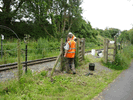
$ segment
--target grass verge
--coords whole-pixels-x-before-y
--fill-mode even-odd
[[[9,100],[7,99],[14,100],[44,100],[42,99],[49,100],[82,100],[80,99],[86,100],[90,100],[95,96],[97,95],[111,82],[123,71],[121,70],[112,70],[111,72],[107,72],[104,70],[99,70],[98,73],[94,73],[94,75],[89,76],[85,76],[86,73],[88,73],[88,63],[90,62],[94,62],[94,61],[99,62],[101,59],[93,57],[94,56],[88,56],[90,57],[85,57],[85,61],[79,64],[82,65],[76,69],[77,74],[75,75],[69,74],[65,74],[61,73],[56,76],[53,77],[54,81],[52,82],[50,82],[50,78],[46,77],[46,71],[44,71],[37,73],[32,73],[29,69],[27,74],[23,75],[20,81],[14,80],[9,81],[0,83],[0,100]]]

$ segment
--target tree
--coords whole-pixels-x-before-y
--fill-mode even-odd
[[[1,9],[0,16],[2,16],[0,20],[1,23],[7,26],[14,27],[16,27],[13,29],[17,30],[22,37],[23,32],[22,31],[18,31],[21,27],[23,29],[27,29],[24,31],[26,31],[33,36],[41,36],[46,37],[48,36],[60,39],[62,37],[66,36],[66,34],[70,31],[77,31],[80,26],[81,28],[81,24],[80,22],[82,19],[82,15],[81,17],[82,10],[80,6],[82,2],[82,0],[1,0],[3,4],[2,5]],[[18,19],[21,21],[17,23],[16,24],[15,20]],[[24,21],[23,18],[26,18],[31,20]],[[26,30],[29,28],[30,30],[31,28],[30,32]],[[73,25],[76,28],[72,28]],[[14,9],[11,8],[13,7]],[[26,28],[25,27],[26,25]]]
[[[12,22],[10,21],[14,18],[13,17],[17,16],[18,13],[17,13],[19,9],[20,9],[22,5],[26,0],[0,0],[1,2],[2,7],[0,7],[0,11],[1,9],[0,14],[1,18],[0,19],[0,23],[4,25],[8,25],[7,26]],[[23,17],[22,15],[21,18]]]

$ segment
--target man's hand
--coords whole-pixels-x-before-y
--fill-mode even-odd
[[[66,57],[66,53],[65,52],[64,57]]]

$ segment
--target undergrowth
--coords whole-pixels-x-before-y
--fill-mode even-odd
[[[124,48],[123,47],[123,51],[122,49],[120,53],[120,49],[116,55],[115,60],[115,61],[111,63],[110,62],[106,63],[106,64],[102,61],[104,65],[108,67],[109,68],[117,70],[124,70],[130,67],[129,66],[129,65],[131,61],[133,58],[133,46],[128,46]]]

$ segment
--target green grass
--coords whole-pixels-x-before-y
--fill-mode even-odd
[[[49,40],[48,42],[48,40],[44,38],[41,38],[39,39],[37,41],[35,40],[30,40],[28,44],[28,49],[27,54],[28,60],[42,59],[43,58],[49,57],[58,56],[58,55],[60,51],[60,40],[59,42],[54,40]],[[4,40],[3,43],[3,57],[1,61],[0,59],[0,64],[4,64],[9,63],[17,62],[17,40],[12,41],[8,40]],[[21,42],[21,62],[25,61],[25,44],[23,40]]]
[[[82,62],[78,64],[80,65],[76,70],[77,74],[75,75],[69,74],[65,74],[61,73],[53,77],[54,81],[53,82],[49,81],[52,80],[48,77],[47,76],[47,71],[38,72],[32,73],[32,71],[28,69],[28,73],[22,76],[20,80],[21,81],[13,80],[2,82],[0,84],[0,100],[47,100],[91,100],[101,92],[102,92],[104,88],[108,86],[108,84],[112,82],[121,72],[127,68],[128,68],[132,58],[133,58],[133,52],[132,54],[133,49],[132,45],[131,47],[125,48],[121,51],[123,52],[121,54],[119,50],[115,61],[112,65],[111,63],[104,64],[102,64],[111,69],[111,72],[107,72],[103,70],[99,71],[99,73],[94,73],[94,75],[90,76],[85,76],[86,73],[88,73],[88,63],[101,62],[102,60],[102,58],[96,58],[91,55],[87,56],[85,56],[85,60]],[[50,55],[50,52],[48,56],[52,55],[52,52]],[[37,53],[31,52],[31,53],[35,54]],[[30,59],[35,59],[34,57]],[[34,45],[34,42],[33,44],[30,45]],[[56,54],[55,51],[54,54]]]
[[[89,38],[86,38],[85,41],[85,51],[91,51],[93,49],[103,49],[105,47],[103,45],[104,39],[105,38],[100,35],[97,35],[96,40],[95,38],[95,42],[89,42]],[[106,38],[110,40],[112,39]]]
[[[39,38],[41,39],[35,40],[33,39],[29,41],[28,46],[27,56],[28,58],[26,59],[30,60],[43,59],[41,58],[51,57],[58,56],[60,52],[60,41],[54,40],[50,40],[43,38]],[[0,64],[4,64],[17,62],[17,40],[4,40],[3,43],[3,51],[4,51],[3,55],[3,59],[0,60]],[[98,49],[103,48],[98,46],[99,45],[94,45],[94,43],[86,42],[86,47],[85,51],[88,51],[92,49]],[[21,62],[24,62],[25,60],[25,44],[23,40],[21,40]]]
[[[85,51],[91,51],[92,49],[96,49],[94,50],[99,49],[103,49],[103,46],[95,46],[89,47],[89,46],[85,48]]]
[[[75,75],[69,74],[65,74],[61,73],[58,75],[53,77],[54,81],[52,82],[50,82],[50,78],[48,77],[46,77],[47,72],[45,71],[40,72],[36,73],[32,73],[29,69],[27,74],[23,75],[19,82],[17,80],[13,80],[1,83],[0,84],[0,100],[43,100],[43,99],[48,100],[83,100],[90,100],[94,97],[96,96],[110,83],[123,71],[121,70],[112,70],[112,72],[107,72],[103,70],[98,74],[95,74],[91,76],[85,76],[85,73],[88,72],[88,63],[93,61],[92,60],[92,59],[96,62],[98,62],[102,59],[95,58],[92,56],[87,57],[86,55],[84,62],[80,63],[81,66],[76,69],[77,74]]]

